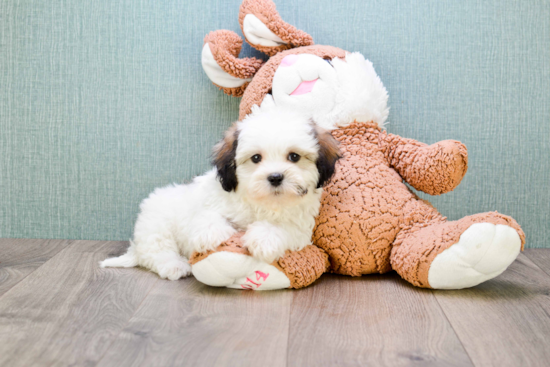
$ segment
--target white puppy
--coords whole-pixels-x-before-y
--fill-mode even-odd
[[[283,112],[266,111],[254,113],[241,122],[236,123],[225,133],[225,138],[215,146],[213,154],[214,169],[184,185],[173,185],[155,190],[140,206],[141,211],[136,222],[133,240],[126,254],[116,258],[110,258],[100,263],[100,267],[125,267],[142,266],[158,274],[162,278],[173,280],[189,275],[191,271],[188,258],[195,251],[202,252],[214,249],[239,231],[247,231],[242,239],[252,255],[261,260],[270,263],[282,256],[286,250],[297,251],[310,244],[316,216],[319,211],[322,186],[332,175],[339,155],[337,144],[332,136],[309,121],[297,115]]]

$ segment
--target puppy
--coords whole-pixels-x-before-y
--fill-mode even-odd
[[[188,259],[194,251],[203,252],[214,249],[239,231],[247,231],[242,239],[252,255],[260,260],[270,263],[282,256],[286,250],[297,251],[310,244],[312,233],[319,210],[323,184],[333,175],[336,162],[340,157],[337,143],[330,133],[319,128],[313,123],[298,115],[277,111],[262,112],[258,111],[242,121],[234,124],[226,133],[224,138],[214,147],[213,156],[214,169],[195,179],[190,184],[174,185],[157,189],[141,203],[132,241],[126,254],[116,258],[110,258],[100,263],[100,267],[125,267],[142,266],[156,273],[162,278],[173,280],[189,275],[191,271]]]

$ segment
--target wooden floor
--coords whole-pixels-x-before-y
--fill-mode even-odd
[[[0,366],[339,366],[550,366],[550,250],[526,250],[502,276],[472,289],[457,291],[434,291],[415,288],[403,281],[394,273],[353,278],[326,274],[309,289],[257,292],[211,288],[198,283],[193,277],[174,282],[159,279],[156,275],[139,269],[100,269],[97,261],[124,252],[128,242],[0,239]]]

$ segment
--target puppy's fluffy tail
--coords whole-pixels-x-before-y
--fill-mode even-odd
[[[137,257],[135,253],[135,245],[130,239],[130,246],[128,249],[127,253],[118,257],[110,258],[100,262],[99,265],[101,268],[110,267],[134,267],[138,265]]]

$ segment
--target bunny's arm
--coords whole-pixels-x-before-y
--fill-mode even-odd
[[[468,159],[466,146],[458,141],[446,140],[429,145],[410,139],[403,138],[397,135],[381,133],[379,143],[389,163],[401,176],[404,180],[416,189],[432,195],[438,195],[449,192],[455,189],[461,181],[467,170]]]

